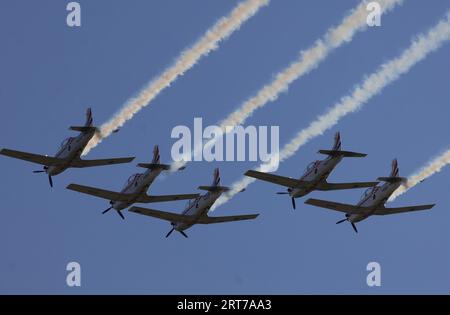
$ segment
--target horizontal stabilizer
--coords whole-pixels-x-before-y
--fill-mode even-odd
[[[403,182],[407,181],[407,179],[403,177],[378,177],[377,180],[386,182],[390,183]]]
[[[363,157],[367,156],[367,154],[354,152],[349,151],[335,150],[319,150],[318,153],[333,156],[354,157]]]
[[[230,189],[229,187],[221,186],[199,186],[198,189],[213,192],[219,192],[217,191],[224,192],[229,191]]]
[[[166,164],[148,163],[140,163],[136,165],[139,167],[150,169],[153,170],[155,169],[170,170],[171,166]]]
[[[82,132],[93,132],[97,131],[97,128],[92,126],[72,126],[68,129],[75,131]]]

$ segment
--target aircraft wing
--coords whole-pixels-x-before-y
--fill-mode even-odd
[[[379,183],[377,182],[360,182],[340,183],[329,183],[325,181],[320,183],[319,183],[316,188],[316,189],[321,191],[338,190],[348,189],[361,188],[366,188],[375,186]]]
[[[244,175],[255,178],[261,180],[273,183],[284,186],[290,188],[296,187],[300,187],[307,184],[308,182],[295,179],[289,177],[285,177],[268,173],[260,172],[252,170],[248,170]]]
[[[134,197],[130,194],[125,194],[106,190],[93,187],[86,186],[75,184],[71,184],[66,187],[66,188],[71,190],[90,195],[102,198],[109,200],[118,201],[127,201],[131,198]]]
[[[199,218],[198,223],[203,224],[221,223],[225,222],[229,222],[254,219],[260,214],[253,214],[251,215],[243,215],[227,216],[215,217],[203,216]]]
[[[182,200],[193,199],[197,198],[200,194],[179,194],[177,195],[167,195],[151,196],[147,195],[139,197],[136,202],[143,203],[163,202],[170,201]]]
[[[384,215],[395,214],[399,213],[415,211],[426,210],[430,209],[435,206],[433,205],[435,204],[429,204],[429,205],[409,206],[405,207],[389,208],[384,208],[376,209],[374,213],[376,215]]]
[[[0,154],[10,157],[19,159],[39,164],[46,166],[55,166],[67,162],[63,159],[58,159],[58,158],[41,155],[30,153],[20,151],[5,149],[0,150]]]
[[[341,212],[352,214],[356,214],[361,213],[361,211],[365,209],[367,207],[363,207],[346,204],[316,199],[311,198],[307,200],[304,203],[315,206],[329,209]]]
[[[185,215],[168,212],[157,210],[139,207],[131,207],[128,211],[157,218],[171,222],[191,222],[196,220],[197,218],[189,215]]]
[[[71,163],[71,167],[81,168],[98,166],[109,165],[125,163],[131,162],[134,158],[135,157],[129,157],[125,158],[118,158],[104,159],[88,160],[84,160],[80,159],[76,160]]]

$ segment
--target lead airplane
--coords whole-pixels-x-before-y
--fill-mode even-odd
[[[323,160],[317,160],[309,164],[302,176],[298,179],[287,177],[251,170],[247,171],[245,175],[250,177],[288,187],[286,192],[279,192],[276,194],[286,194],[290,196],[292,201],[292,205],[295,210],[296,207],[295,198],[302,197],[315,190],[324,191],[372,187],[377,185],[379,182],[360,182],[338,183],[331,183],[327,182],[327,178],[334,169],[341,161],[345,157],[365,157],[366,154],[341,150],[341,141],[340,132],[335,133],[335,141],[332,150],[320,150],[317,152],[329,156]]]
[[[355,223],[359,222],[373,215],[387,215],[415,211],[431,209],[435,204],[389,208],[385,207],[385,204],[389,198],[399,186],[408,179],[399,176],[398,162],[395,158],[392,163],[392,169],[389,177],[379,177],[378,180],[386,182],[382,185],[370,188],[364,193],[360,201],[356,205],[352,205],[317,199],[309,199],[305,201],[306,204],[338,211],[345,213],[345,219],[339,221],[335,224],[339,224],[346,221],[350,222],[355,232],[358,232]]]
[[[150,196],[146,193],[150,186],[163,170],[170,170],[170,165],[160,164],[160,156],[158,146],[156,145],[153,151],[153,158],[151,163],[139,163],[137,166],[149,169],[143,173],[138,173],[130,176],[124,187],[120,192],[116,192],[83,185],[73,184],[68,185],[67,189],[94,196],[110,200],[110,207],[102,212],[103,214],[112,209],[116,210],[122,219],[125,219],[121,211],[135,203],[145,203],[162,202],[180,200],[192,199],[196,198],[199,194],[184,194],[170,195]],[[183,167],[178,170],[185,169]]]
[[[86,122],[84,126],[72,126],[68,129],[81,133],[76,137],[70,137],[64,140],[55,156],[42,155],[7,149],[1,149],[0,154],[10,157],[24,160],[43,165],[43,170],[34,171],[34,173],[47,173],[49,181],[51,187],[53,187],[53,182],[52,177],[61,173],[70,168],[81,168],[108,165],[126,163],[131,162],[135,157],[86,160],[80,158],[83,151],[92,137],[98,132],[97,128],[93,126],[92,110],[88,107],[86,114]]]
[[[220,186],[220,177],[219,170],[215,169],[214,174],[214,178],[211,186],[199,186],[198,189],[207,190],[206,194],[199,196],[194,200],[190,201],[187,205],[184,211],[180,214],[138,207],[132,207],[129,211],[165,220],[170,222],[173,228],[167,233],[166,238],[175,230],[187,238],[188,236],[184,231],[192,226],[196,224],[209,224],[254,219],[260,214],[213,217],[208,216],[208,213],[211,207],[220,196],[223,193],[229,191],[229,187]]]

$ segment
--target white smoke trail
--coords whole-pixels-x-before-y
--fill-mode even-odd
[[[448,164],[450,164],[450,150],[447,150],[442,154],[437,157],[430,162],[424,167],[416,173],[412,175],[408,178],[406,183],[399,187],[391,196],[388,201],[390,202],[394,200],[407,191],[427,178],[439,172]]]
[[[279,162],[282,162],[290,157],[303,145],[315,137],[321,135],[328,129],[337,124],[339,120],[348,114],[360,109],[368,100],[382,91],[384,87],[391,83],[407,72],[418,62],[422,60],[430,53],[436,50],[446,41],[450,39],[450,10],[442,20],[425,34],[419,35],[411,44],[400,56],[381,65],[377,71],[366,78],[361,85],[357,85],[351,94],[341,98],[339,102],[332,107],[327,113],[320,116],[306,128],[298,132],[296,136],[281,150]],[[216,203],[215,208],[224,203],[237,193],[254,181],[252,178],[245,178],[233,184],[231,191],[227,195],[223,195]],[[271,169],[271,165],[261,165],[259,169]]]
[[[366,29],[368,12],[366,8],[369,1],[364,0],[343,19],[340,25],[330,28],[325,34],[322,39],[317,40],[311,47],[304,51],[301,51],[299,58],[277,74],[271,82],[264,86],[252,97],[244,102],[238,109],[233,112],[218,125],[225,132],[231,132],[232,128],[243,123],[248,118],[259,108],[265,106],[268,102],[276,100],[281,93],[287,90],[290,84],[296,80],[307,74],[318,66],[329,54],[329,53],[343,44],[351,41],[355,33]],[[379,3],[384,13],[390,11],[397,5],[401,4],[404,0],[382,0],[377,2]],[[190,158],[191,152],[183,156],[183,161],[178,161],[173,163],[172,168],[175,169],[185,165]],[[201,145],[193,149],[193,156],[200,154],[204,148]],[[213,145],[215,141],[211,141],[206,145]]]
[[[207,55],[212,51],[218,48],[219,42],[229,37],[235,31],[239,29],[242,24],[257,13],[259,9],[269,4],[269,0],[247,0],[238,5],[228,16],[222,18],[199,39],[193,46],[182,52],[172,66],[167,69],[157,78],[152,81],[136,96],[127,101],[125,105],[112,119],[105,123],[100,127],[100,131],[89,143],[82,154],[85,155],[105,138],[109,136],[112,132],[124,125],[126,121],[130,120],[137,112],[147,105],[163,90],[171,85],[178,77],[182,75],[196,64],[200,58]]]

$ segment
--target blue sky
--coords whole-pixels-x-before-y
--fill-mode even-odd
[[[256,221],[192,227],[187,240],[178,234],[163,238],[171,226],[166,222],[125,212],[125,222],[114,213],[100,214],[108,205],[106,201],[66,190],[65,186],[72,182],[119,190],[129,175],[140,171],[134,164],[150,161],[153,144],[160,144],[162,162],[170,162],[171,130],[177,125],[193,126],[193,117],[202,117],[205,124],[215,124],[253,94],[332,26],[338,24],[347,11],[357,5],[359,1],[274,1],[246,23],[214,52],[179,79],[123,127],[91,152],[88,158],[136,155],[136,160],[130,164],[99,168],[70,170],[54,178],[55,187],[51,190],[44,176],[32,174],[36,165],[2,157],[2,219],[0,223],[0,293],[124,294],[200,294],[403,293],[449,293],[450,264],[448,170],[435,175],[395,201],[392,206],[437,202],[437,206],[429,212],[371,218],[358,224],[360,233],[356,236],[348,224],[335,225],[341,214],[304,205],[297,199],[297,210],[293,212],[288,198],[274,194],[281,188],[259,181],[211,214],[262,213]],[[1,1],[0,6],[0,107],[0,147],[53,155],[63,139],[73,134],[67,127],[83,122],[85,108],[91,106],[98,126],[113,115],[125,101],[172,63],[181,51],[192,43],[219,18],[227,14],[239,1],[155,1],[79,1],[82,8],[82,27],[73,29],[66,26],[66,1]],[[391,160],[398,157],[401,175],[408,175],[448,147],[450,47],[447,43],[372,100],[361,110],[344,118],[336,127],[304,146],[294,157],[280,165],[278,174],[299,177],[307,164],[320,157],[315,151],[331,147],[334,131],[341,131],[344,149],[369,153],[366,159],[344,160],[330,177],[330,181],[369,180],[388,174]],[[352,42],[336,50],[315,71],[290,85],[289,91],[251,117],[247,125],[279,125],[281,145],[337,101],[383,62],[395,57],[408,46],[412,37],[434,25],[450,7],[449,1],[406,0],[403,6],[382,17],[382,26],[357,34]],[[255,164],[250,162],[191,162],[184,172],[160,178],[150,189],[151,194],[192,193],[200,185],[209,184],[214,167],[220,167],[223,185],[229,185]],[[310,197],[356,203],[362,190],[340,192],[313,192]],[[70,261],[80,262],[82,270],[82,287],[67,288],[65,266]],[[382,287],[370,288],[366,285],[366,265],[371,261],[380,262],[382,270]],[[151,204],[156,209],[181,212],[185,202]]]

